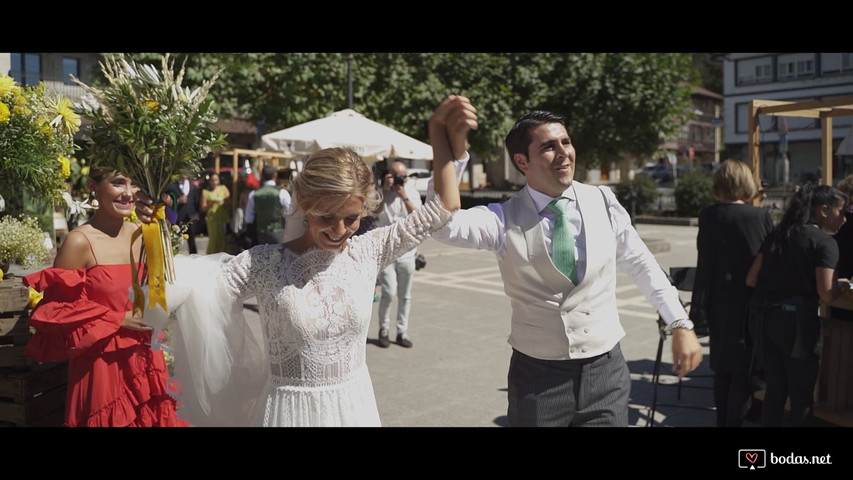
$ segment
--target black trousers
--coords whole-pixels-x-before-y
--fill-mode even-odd
[[[716,411],[716,427],[741,427],[752,404],[752,399],[754,391],[752,378],[748,363],[742,370],[733,373],[723,372],[714,372],[713,387]]]
[[[628,427],[628,402],[631,384],[630,373],[619,343],[611,351],[591,358],[574,360],[542,360],[531,357],[513,349],[508,376],[508,426],[513,427]]]
[[[813,415],[814,393],[819,371],[819,361],[818,342],[820,326],[816,308],[796,308],[792,306],[783,305],[763,310],[763,328],[762,337],[763,363],[766,385],[766,389],[762,413],[762,425],[770,427],[783,425],[785,405],[790,397],[790,426],[807,426]]]

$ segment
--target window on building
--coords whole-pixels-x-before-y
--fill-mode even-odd
[[[771,82],[773,80],[772,73],[772,64],[773,60],[771,56],[762,57],[738,60],[736,64],[736,71],[737,85],[746,85],[750,84]]]
[[[22,85],[37,85],[41,80],[41,62],[40,55],[36,54],[20,53],[10,53],[10,69],[9,76],[15,79]]]
[[[853,53],[840,53],[835,52],[831,53],[821,53],[821,75],[834,74],[849,73],[853,72]]]
[[[71,76],[79,78],[79,63],[78,59],[74,58],[66,58],[68,57],[62,59],[62,65],[63,71],[62,75],[63,83],[67,85],[76,85],[76,83],[72,80]]]
[[[815,63],[814,54],[810,53],[801,53],[799,54],[793,54],[779,55],[777,63],[777,75],[779,80],[789,80],[798,78],[811,77],[815,77]]]

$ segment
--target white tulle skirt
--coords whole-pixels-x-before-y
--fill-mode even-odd
[[[269,378],[269,366],[260,343],[244,317],[242,301],[233,297],[222,280],[221,269],[233,256],[224,253],[212,255],[175,255],[176,282],[166,286],[167,303],[171,313],[167,313],[158,305],[145,310],[144,322],[157,329],[168,329],[170,340],[164,347],[170,349],[174,359],[173,364],[174,375],[170,380],[171,392],[178,402],[178,416],[194,426],[256,426],[257,408]]]

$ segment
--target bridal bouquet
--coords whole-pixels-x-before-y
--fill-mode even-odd
[[[92,97],[83,101],[80,110],[93,123],[85,129],[89,142],[88,149],[93,167],[116,170],[134,179],[144,194],[154,201],[154,222],[141,225],[138,235],[143,237],[147,274],[145,281],[149,287],[149,309],[159,304],[168,312],[165,293],[166,283],[174,283],[173,248],[171,244],[171,228],[165,214],[165,205],[160,199],[174,177],[182,173],[192,176],[202,169],[200,162],[211,150],[226,145],[224,134],[214,126],[217,119],[211,112],[213,100],[207,96],[219,73],[193,90],[182,86],[184,67],[175,75],[173,61],[165,53],[160,69],[128,59],[122,54],[107,55],[100,65],[107,84],[103,87],[90,86],[74,78]],[[144,296],[134,273],[134,311],[144,312]]]

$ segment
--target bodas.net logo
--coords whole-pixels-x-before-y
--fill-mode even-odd
[[[738,452],[738,465],[740,468],[755,469],[766,468],[766,451],[763,449],[740,449]]]

